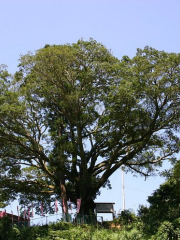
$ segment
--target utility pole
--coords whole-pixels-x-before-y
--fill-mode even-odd
[[[124,172],[122,166],[121,168],[122,182],[122,193],[123,207],[123,212],[125,209],[125,200],[124,187]]]

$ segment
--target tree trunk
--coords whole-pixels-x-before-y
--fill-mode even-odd
[[[68,213],[68,211],[67,198],[65,184],[64,180],[60,180],[60,186],[61,194],[62,208],[62,212],[64,213]]]
[[[96,205],[95,204],[93,199],[82,199],[81,201],[80,214],[89,215],[90,215],[94,214],[94,210]]]

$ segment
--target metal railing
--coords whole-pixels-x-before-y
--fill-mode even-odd
[[[16,225],[20,228],[25,227],[36,226],[40,226],[52,224],[58,222],[67,222],[79,225],[80,224],[102,224],[102,217],[98,217],[98,219],[96,215],[92,215],[74,214],[65,214],[59,213],[61,214],[56,214],[44,216],[42,216],[35,218],[31,218],[28,220],[27,220],[16,222]]]

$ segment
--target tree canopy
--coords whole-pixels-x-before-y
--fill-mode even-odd
[[[168,53],[148,47],[137,49],[136,56],[131,59],[126,55],[120,60],[114,57],[112,53],[101,44],[92,39],[88,41],[80,40],[76,43],[63,45],[47,45],[38,51],[21,56],[19,68],[12,79],[4,67],[0,73],[1,94],[0,101],[0,163],[1,171],[0,186],[11,199],[19,197],[22,203],[30,201],[45,201],[47,210],[51,210],[50,204],[55,197],[61,198],[64,211],[67,212],[67,198],[76,204],[77,199],[82,199],[81,212],[88,213],[93,207],[93,202],[101,187],[109,185],[108,179],[117,169],[123,166],[125,170],[139,173],[145,176],[150,175],[163,160],[172,158],[174,153],[178,153],[180,141],[178,136],[180,119],[180,54]]]

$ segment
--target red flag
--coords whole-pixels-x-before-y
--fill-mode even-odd
[[[55,211],[57,214],[58,210],[58,202],[56,198],[55,203]]]
[[[81,204],[81,199],[77,199],[77,213],[79,213]]]
[[[67,213],[67,210],[64,198],[63,198],[62,202],[63,212],[66,213]]]
[[[18,219],[19,222],[19,207],[17,206]]]

